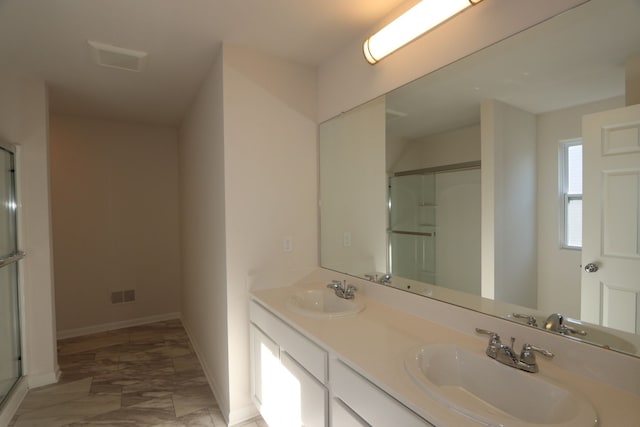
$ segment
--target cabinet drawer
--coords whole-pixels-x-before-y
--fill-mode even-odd
[[[332,359],[330,363],[330,383],[333,394],[338,397],[361,418],[369,424],[375,426],[384,426],[423,427],[432,425],[407,408],[392,397],[344,364],[338,360]]]
[[[327,379],[327,352],[320,347],[286,324],[260,305],[254,301],[251,301],[249,313],[251,322],[259,328],[274,341],[277,342],[281,350],[285,351],[291,356],[320,382],[326,385]]]
[[[336,427],[369,427],[370,425],[363,420],[350,408],[339,399],[334,397],[331,404],[331,426]]]

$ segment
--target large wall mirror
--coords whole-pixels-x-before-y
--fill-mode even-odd
[[[640,0],[592,0],[330,120],[320,125],[321,263],[323,267],[519,322],[630,354],[640,354],[640,118]]]

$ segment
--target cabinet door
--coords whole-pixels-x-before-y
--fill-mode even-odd
[[[279,346],[267,336],[259,329],[251,323],[250,328],[251,391],[253,400],[261,413],[264,405],[269,403],[268,391],[274,387],[272,371],[279,369]]]
[[[370,427],[370,425],[362,419],[339,399],[335,398],[331,401],[331,426],[338,427]]]
[[[289,355],[285,351],[281,351],[277,343],[252,323],[250,327],[251,349],[251,387],[252,397],[258,409],[268,425],[282,427],[327,427],[328,394],[327,389]]]
[[[283,351],[281,353],[281,363],[285,370],[296,379],[295,389],[291,390],[287,402],[287,409],[291,414],[289,418],[296,421],[294,425],[309,427],[327,427],[328,392],[326,388],[301,366],[287,353]]]
[[[296,402],[300,395],[300,388],[298,379],[281,364],[280,357],[280,348],[274,341],[255,325],[251,325],[251,376],[253,400],[265,421],[271,426],[294,427],[300,427],[300,404]]]

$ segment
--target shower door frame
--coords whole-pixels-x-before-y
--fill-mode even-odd
[[[16,308],[15,324],[13,326],[16,336],[16,340],[19,350],[19,371],[15,381],[4,396],[0,400],[0,420],[2,419],[5,411],[11,406],[13,406],[14,395],[27,393],[22,380],[25,378],[26,367],[24,356],[25,352],[24,339],[24,299],[22,283],[22,269],[19,261],[25,257],[25,253],[20,250],[21,237],[19,207],[20,207],[19,198],[20,188],[18,175],[17,171],[19,162],[19,147],[10,143],[0,140],[0,148],[7,151],[13,155],[13,165],[14,172],[12,186],[12,198],[11,202],[14,206],[12,222],[15,245],[14,251],[6,257],[0,260],[0,268],[10,268],[9,266],[15,264]],[[19,396],[17,400],[22,400]],[[1,257],[6,254],[0,254]]]

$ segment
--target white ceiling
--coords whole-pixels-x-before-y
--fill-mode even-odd
[[[97,0],[0,0],[0,68],[11,67],[41,76],[48,84],[52,111],[61,113],[167,125],[178,125],[223,41],[249,47],[312,67],[319,65],[347,43],[360,36],[406,0]],[[88,40],[95,41],[149,53],[145,69],[139,73],[101,67],[92,62]]]

